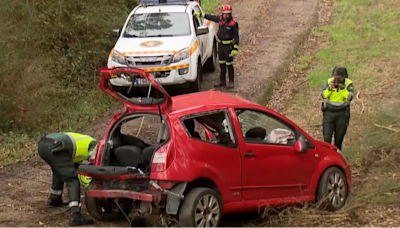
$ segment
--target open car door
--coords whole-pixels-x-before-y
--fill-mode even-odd
[[[172,105],[172,101],[171,97],[168,93],[155,79],[152,75],[145,71],[141,69],[130,67],[121,67],[112,69],[106,68],[100,68],[100,83],[99,88],[104,92],[122,102],[128,109],[136,111],[157,111],[166,112],[170,111]],[[151,89],[155,89],[155,97],[130,97],[130,93],[134,90],[139,88],[133,86],[136,81],[141,78],[146,79],[150,82]],[[113,87],[109,81],[113,78],[117,78],[118,77],[123,77],[127,79],[132,82],[132,85],[126,89],[128,91],[118,91]]]

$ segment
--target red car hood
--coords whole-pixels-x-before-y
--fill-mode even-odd
[[[336,146],[329,143],[323,142],[325,141],[315,140],[322,146],[327,147],[333,150],[338,150],[338,148]]]

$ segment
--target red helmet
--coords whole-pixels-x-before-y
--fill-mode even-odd
[[[233,11],[231,6],[227,4],[226,4],[222,6],[222,13],[232,13],[232,11]]]

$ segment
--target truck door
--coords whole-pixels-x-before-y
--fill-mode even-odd
[[[199,47],[201,52],[201,62],[204,63],[207,59],[207,53],[205,52],[207,47],[207,42],[208,34],[203,34],[205,35],[198,35],[197,38],[199,43]],[[197,17],[193,17],[194,24],[196,29],[199,27],[204,25],[204,18]],[[202,13],[202,12],[198,6],[196,6],[195,5],[194,10],[199,12]]]

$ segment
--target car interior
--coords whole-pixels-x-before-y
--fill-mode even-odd
[[[212,113],[206,115],[194,117],[190,117],[183,120],[183,124],[184,124],[191,138],[197,139],[215,144],[218,144],[230,147],[234,147],[235,143],[234,135],[230,132],[225,132],[222,123],[222,121],[226,119],[226,115],[225,112],[220,111]],[[197,127],[199,130],[204,132],[204,127],[215,136],[210,140],[206,139],[205,132],[203,137],[195,128],[195,124],[202,127]]]
[[[168,139],[169,133],[165,123],[160,123],[160,126],[157,138],[155,143],[149,143],[137,137],[133,136],[129,134],[123,134],[121,131],[121,125],[117,126],[114,130],[111,137],[112,143],[112,147],[110,150],[110,156],[109,165],[113,166],[132,167],[138,168],[145,172],[149,171],[153,155],[158,148]]]
[[[279,144],[294,145],[296,141],[295,133],[290,130],[277,127],[282,125],[281,124],[273,127],[266,123],[262,122],[258,119],[248,119],[248,116],[244,117],[242,114],[246,112],[246,110],[236,110],[236,115],[237,113],[242,129],[250,128],[244,133],[245,142]],[[265,127],[269,126],[268,127],[269,133]]]

